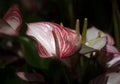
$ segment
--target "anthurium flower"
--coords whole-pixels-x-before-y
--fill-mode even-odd
[[[87,37],[87,41],[89,41],[98,37],[99,32],[100,33],[100,37],[107,37],[107,44],[112,45],[114,44],[114,38],[113,40],[112,36],[108,35],[110,34],[105,33],[93,26],[94,27],[88,28],[87,32],[87,36],[85,37]]]
[[[117,64],[115,63],[119,64],[120,64],[120,58],[120,53],[117,49],[117,48],[111,45],[106,45],[106,49],[107,53],[111,53],[113,57],[110,61],[107,62],[107,67],[110,67],[114,65],[115,64]],[[117,63],[117,62],[119,62],[119,63]]]
[[[85,45],[89,47],[97,50],[101,50],[106,44],[109,45],[113,45],[115,43],[113,38],[111,37],[113,36],[108,35],[110,34],[105,33],[93,26],[94,27],[88,28],[86,32],[87,32],[86,35],[86,41]]]
[[[107,41],[107,35],[106,35],[101,31],[96,28],[93,27],[91,28],[86,29],[86,42],[84,43],[84,47],[83,45],[80,51],[81,55],[82,54],[90,53],[91,52],[100,50],[106,45]],[[108,37],[110,37],[109,34]],[[90,56],[88,54],[86,55]],[[84,37],[83,36],[83,38],[84,38]]]
[[[101,50],[99,55],[98,60],[102,67],[103,66],[105,68],[110,68],[115,67],[120,64],[120,53],[115,46],[111,45],[108,45],[108,44],[104,46]]]
[[[87,46],[95,49],[98,50],[102,49],[104,47],[106,43],[106,37],[102,37],[98,38],[95,38],[91,40],[86,42],[85,45]]]
[[[109,34],[105,33],[98,29],[94,27],[92,27],[88,29],[87,32],[87,37],[86,35],[88,43],[87,41],[86,44],[86,45],[95,49],[101,50],[100,54],[101,53],[104,53],[99,56],[102,58],[102,59],[100,59],[103,63],[101,64],[105,65],[105,63],[107,63],[107,67],[111,67],[112,66],[118,62],[120,61],[120,53],[117,49],[117,48],[113,46],[114,44],[115,43],[113,38]],[[99,31],[100,33],[100,38],[99,35]],[[102,60],[104,58],[106,60]],[[106,48],[103,48],[104,47]]]
[[[12,7],[11,6],[7,12],[0,21],[0,33],[8,35],[18,35],[18,32],[20,27],[22,23],[21,13],[20,12],[19,8],[17,4],[14,4]]]
[[[64,58],[69,56],[75,53],[80,47],[80,37],[76,32],[76,31],[69,29],[63,26],[59,25],[55,23],[47,22],[39,22],[35,23],[30,23],[26,25],[28,25],[28,29],[26,33],[27,33],[28,36],[32,36],[35,40],[37,44],[37,49],[40,56],[46,58],[53,57],[60,58]]]

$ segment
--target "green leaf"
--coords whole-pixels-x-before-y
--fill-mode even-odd
[[[28,83],[24,81],[17,77],[17,76],[14,72],[14,70],[8,67],[6,69],[2,69],[0,70],[0,74],[1,78],[0,76],[1,80],[0,83],[3,84],[28,84]]]
[[[52,60],[47,58],[41,58],[38,54],[34,40],[28,37],[19,37],[20,42],[21,41],[24,53],[25,60],[31,65],[34,67],[42,69],[48,69],[49,67],[49,65]]]

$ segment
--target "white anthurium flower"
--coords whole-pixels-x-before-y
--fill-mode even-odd
[[[22,23],[21,13],[20,12],[19,8],[17,4],[14,4],[12,7],[11,6],[7,12],[0,21],[0,32],[1,34],[12,35],[18,35],[18,32],[20,27]]]
[[[87,41],[89,41],[98,37],[99,35],[98,35],[100,31],[100,38],[101,37],[107,37],[107,44],[112,45],[114,44],[114,38],[113,40],[112,36],[108,35],[110,34],[105,33],[93,26],[94,27],[88,28],[86,36]]]
[[[80,52],[81,54],[85,54],[85,56],[89,58],[91,54],[92,51],[93,53],[92,52],[93,57],[96,53],[96,51],[98,51],[103,48],[106,44],[106,37],[102,37],[94,39],[93,39],[89,41],[88,40],[82,48],[81,48]]]
[[[80,46],[80,36],[77,34],[75,30],[72,30],[68,28],[62,26],[55,23],[47,22],[38,22],[36,23],[30,23],[26,25],[28,25],[28,29],[26,33],[28,36],[32,36],[35,40],[37,44],[37,48],[38,52],[41,57],[46,58],[52,57],[61,58],[59,59],[67,57],[73,54],[77,51],[79,50]]]
[[[98,50],[101,50],[106,44],[107,43],[107,36],[105,36],[105,34],[103,32],[93,27],[88,29],[89,29],[86,31],[86,42],[84,43],[84,46],[81,48],[80,52],[81,54],[86,54],[86,56],[88,56],[89,57],[91,55],[89,54],[90,52],[98,51]],[[87,54],[88,53],[88,54]]]
[[[98,37],[100,38],[96,38],[86,42],[85,45],[94,49],[99,50],[105,46],[106,42],[106,37]]]
[[[107,62],[107,66],[108,68],[114,66],[116,64],[120,64],[120,53],[117,49],[117,48],[112,45],[115,43],[113,38],[108,34],[103,32],[102,31],[97,29],[98,28],[92,27],[88,29],[87,32],[87,37],[86,35],[87,39],[88,42],[84,43],[87,44],[85,45],[95,49],[100,50],[105,46],[106,55],[107,54],[111,53],[109,54],[111,54],[113,58],[109,61]],[[101,35],[101,37],[99,37],[99,36],[99,31]],[[89,54],[86,55],[89,56]],[[95,38],[97,39],[94,39]],[[92,39],[94,40],[91,40]]]

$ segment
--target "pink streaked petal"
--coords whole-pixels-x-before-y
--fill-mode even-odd
[[[120,53],[115,46],[110,45],[106,45],[106,49],[107,53],[109,53],[113,54],[113,58],[108,62],[107,61],[107,66],[110,67],[112,66],[119,61],[120,61]]]
[[[46,49],[44,49],[46,48],[42,46],[41,43],[37,43],[38,50],[37,48],[37,50],[39,55],[44,58],[50,58],[48,57],[52,56],[50,57],[55,56],[51,54],[51,56]]]
[[[8,23],[2,20],[0,20],[0,33],[8,35],[16,35],[16,33]]]
[[[108,53],[111,53],[116,54],[114,53],[118,54],[119,52],[115,46],[110,45],[106,45],[106,49]]]
[[[14,4],[7,12],[3,17],[3,20],[7,22],[13,29],[16,33],[17,35],[19,30],[19,29],[22,23],[22,19],[21,14],[19,8],[17,4]]]
[[[105,34],[107,37],[108,42],[107,40],[108,43],[106,44],[113,45],[115,44],[114,38],[113,40],[113,37],[106,33]]]
[[[29,25],[28,23],[28,28],[27,35],[34,37],[36,39],[38,46],[37,45],[38,49],[38,52],[40,56],[44,57],[48,57],[52,56],[56,54],[55,49],[55,44],[52,32],[52,27],[50,25],[43,23],[30,23]]]
[[[101,37],[106,36],[107,37],[107,41],[109,45],[113,45],[114,43],[114,38],[113,40],[112,36],[108,35],[110,34],[105,33],[93,26],[94,27],[89,28],[87,31],[87,41],[94,39],[98,36],[98,32],[101,32]]]
[[[58,50],[56,46],[56,44],[58,44],[59,52],[60,58],[68,57],[69,56],[76,52],[79,49],[80,45],[79,47],[80,43],[80,38],[76,33],[76,32],[70,29],[66,28],[54,23],[46,22],[41,22],[37,23],[32,23],[28,24],[28,28],[27,35],[34,37],[38,43],[38,44],[40,43],[43,47],[44,48],[43,51],[46,50],[46,53],[48,53],[48,54],[44,54],[41,50],[40,48],[42,47],[38,47],[39,49],[38,51],[40,56],[43,55],[50,55],[48,56],[41,56],[43,57],[47,57],[56,56],[57,52],[55,51]],[[55,36],[53,33],[54,30]],[[55,43],[56,41],[57,43]]]
[[[110,67],[119,61],[120,61],[120,54],[114,54],[114,58],[107,63],[107,66]]]
[[[56,29],[57,37],[59,42],[60,52],[60,58],[63,58],[71,55],[77,51],[80,46],[80,37],[78,36],[77,35],[75,31],[67,28],[65,27],[63,27],[57,24],[53,24],[57,26]]]

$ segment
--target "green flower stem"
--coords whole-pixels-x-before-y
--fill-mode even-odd
[[[68,6],[68,10],[70,22],[71,25],[70,25],[73,29],[74,25],[74,16],[73,12],[74,14],[73,9],[72,3],[69,3]]]
[[[82,33],[82,37],[81,42],[82,46],[84,46],[86,42],[86,38],[87,28],[88,21],[86,17],[84,20],[84,21]],[[81,55],[80,58],[80,66],[81,78],[83,76],[84,72],[84,67],[85,69],[84,64],[83,55]]]
[[[68,84],[70,84],[70,82],[67,74],[65,69],[63,69],[64,73],[67,83]]]
[[[80,59],[80,66],[83,67],[84,65],[83,56],[81,54]]]
[[[116,0],[112,0],[113,14],[113,18],[114,28],[114,32],[116,44],[116,46],[120,51],[120,13],[117,5],[117,1]]]
[[[85,73],[85,67],[83,55],[80,55],[79,60],[79,71],[80,75],[79,80],[80,80],[80,84],[84,84],[82,83],[83,81],[83,77]]]
[[[74,12],[73,7],[72,0],[65,0],[65,2],[67,6],[68,18],[70,22],[70,27],[73,28],[74,26]]]
[[[67,84],[70,84],[70,80],[66,71],[64,66],[62,62],[60,60],[60,64],[64,74],[65,78],[67,82]]]

